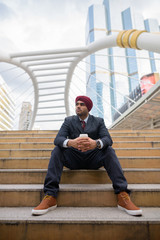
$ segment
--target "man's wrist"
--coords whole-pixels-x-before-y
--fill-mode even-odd
[[[99,138],[97,141],[96,139],[96,146],[99,150],[100,149],[103,147],[102,142]]]
[[[69,147],[72,147],[72,144],[73,140],[71,139],[69,139],[67,143],[68,148]]]
[[[63,143],[63,147],[67,148],[68,147],[68,143],[69,139],[66,139]]]
[[[67,145],[68,148],[70,146],[70,142],[72,141],[68,140]]]

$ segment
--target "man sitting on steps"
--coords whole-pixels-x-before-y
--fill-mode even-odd
[[[112,182],[115,194],[117,194],[118,202],[118,208],[125,211],[131,215],[142,215],[142,210],[134,205],[129,196],[130,192],[127,188],[127,182],[125,178],[121,167],[118,159],[113,148],[111,147],[113,142],[109,133],[104,123],[103,119],[89,114],[89,112],[92,108],[93,104],[91,99],[86,96],[79,96],[75,99],[76,111],[76,115],[68,117],[66,117],[64,122],[61,127],[54,141],[55,147],[52,152],[44,185],[44,190],[45,196],[40,204],[32,210],[32,215],[41,215],[47,213],[47,212],[56,208],[57,204],[56,198],[59,191],[59,184],[64,165],[71,170],[80,169],[98,169],[103,166],[106,170]],[[80,136],[80,134],[87,134],[87,136]]]

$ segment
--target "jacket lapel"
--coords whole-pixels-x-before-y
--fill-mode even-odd
[[[82,134],[84,132],[79,118],[77,115],[75,118],[75,123],[76,129],[77,127]]]

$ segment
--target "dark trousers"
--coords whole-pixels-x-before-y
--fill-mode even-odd
[[[56,146],[52,151],[47,173],[45,180],[44,187],[44,193],[52,196],[57,197],[59,189],[59,184],[61,176],[63,169],[63,165],[72,170],[81,169],[97,169],[103,166],[106,170],[112,182],[115,193],[117,194],[123,191],[130,193],[130,190],[127,189],[127,182],[118,159],[113,148],[109,146],[107,148],[91,150],[83,153],[73,148],[62,148]]]

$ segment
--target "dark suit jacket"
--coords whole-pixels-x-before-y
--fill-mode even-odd
[[[58,146],[63,147],[63,143],[67,138],[70,139],[74,139],[78,137],[79,137],[80,134],[84,134],[84,133],[88,134],[89,137],[95,140],[99,139],[103,142],[104,146],[103,147],[111,146],[113,142],[112,141],[111,137],[104,123],[104,121],[103,119],[98,117],[94,117],[93,115],[89,115],[89,117],[87,123],[87,124],[84,130],[83,129],[81,125],[81,123],[78,116],[77,115],[73,115],[75,116],[66,117],[64,122],[61,127],[54,141],[54,144]]]

